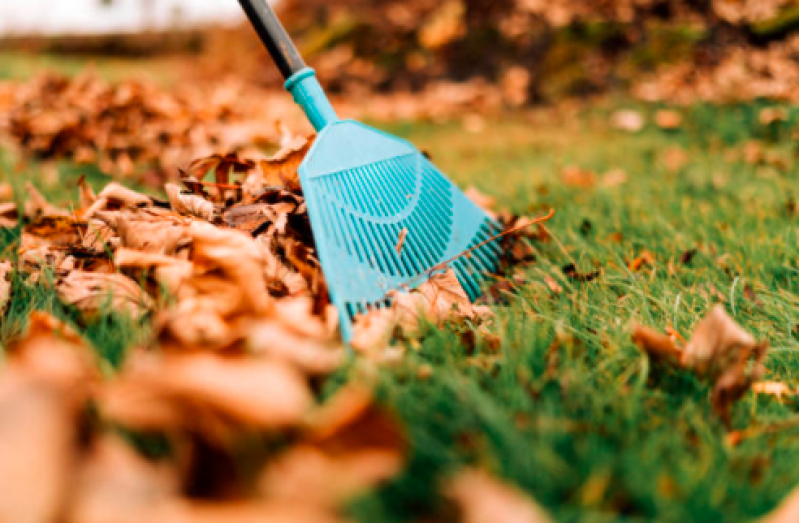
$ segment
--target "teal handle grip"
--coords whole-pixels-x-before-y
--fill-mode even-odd
[[[339,121],[338,115],[324,92],[312,68],[306,67],[290,77],[285,84],[285,89],[293,95],[295,101],[303,110],[313,126],[318,132],[333,123]]]

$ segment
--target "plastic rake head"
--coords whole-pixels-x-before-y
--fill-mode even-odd
[[[423,155],[409,143],[354,121],[338,121],[323,128],[300,168],[300,177],[307,202],[315,241],[332,300],[340,313],[343,338],[347,341],[351,340],[353,319],[359,314],[389,305],[386,295],[391,289],[416,287],[423,282],[429,270],[491,239],[499,230],[498,225],[460,191]],[[449,264],[472,299],[478,297],[483,280],[496,270],[500,249],[497,241],[491,241]],[[405,236],[401,249],[397,249],[401,236]]]

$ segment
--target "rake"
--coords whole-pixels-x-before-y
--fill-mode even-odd
[[[474,204],[419,151],[408,142],[352,120],[340,120],[311,68],[307,67],[297,49],[266,0],[238,0],[286,81],[285,86],[319,134],[299,169],[300,181],[306,201],[315,243],[332,302],[339,312],[342,335],[346,342],[352,338],[354,317],[374,309],[391,306],[386,294],[393,289],[412,289],[424,282],[428,273],[448,262],[471,299],[478,298],[484,280],[496,270],[500,247],[492,238],[500,228],[485,212]]]

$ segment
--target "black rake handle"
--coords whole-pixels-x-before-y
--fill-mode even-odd
[[[289,78],[306,67],[305,63],[298,50],[279,20],[267,0],[238,0],[259,36],[285,79]]]

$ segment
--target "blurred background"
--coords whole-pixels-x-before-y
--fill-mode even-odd
[[[799,44],[792,34],[799,25],[799,5],[793,0],[568,0],[284,0],[275,5],[288,28],[330,89],[340,93],[425,92],[439,84],[452,82],[480,89],[447,91],[447,97],[493,107],[548,102],[564,97],[581,97],[626,89],[648,100],[734,99],[759,97],[792,98],[791,82],[799,73],[796,62]],[[67,67],[70,57],[143,58],[184,56],[192,65],[174,76],[194,78],[232,76],[255,85],[274,86],[278,78],[243,20],[236,0],[72,0],[55,3],[47,0],[0,0],[0,46],[4,52],[0,75],[10,78],[30,72],[13,69],[20,60],[8,53],[31,53],[50,58],[55,69]],[[155,66],[148,74],[156,79],[163,70]],[[43,62],[29,59],[32,68]],[[162,74],[160,80],[175,80]]]
[[[596,106],[599,100],[617,99],[644,104],[692,105],[698,102],[728,103],[761,100],[792,102],[799,96],[799,2],[792,0],[484,0],[282,0],[274,6],[343,115],[378,121],[459,121],[468,131],[481,132],[487,117],[550,107]],[[99,162],[103,171],[133,171],[135,164],[154,160],[163,173],[197,155],[279,142],[289,128],[299,132],[311,131],[282,89],[282,80],[233,0],[25,0],[0,0],[0,133],[29,154],[44,159],[66,157],[83,163]],[[145,124],[154,136],[167,136],[165,141],[130,146],[133,134]],[[118,142],[92,138],[102,118],[100,128],[121,129]],[[635,129],[640,122],[621,114],[613,125]]]

